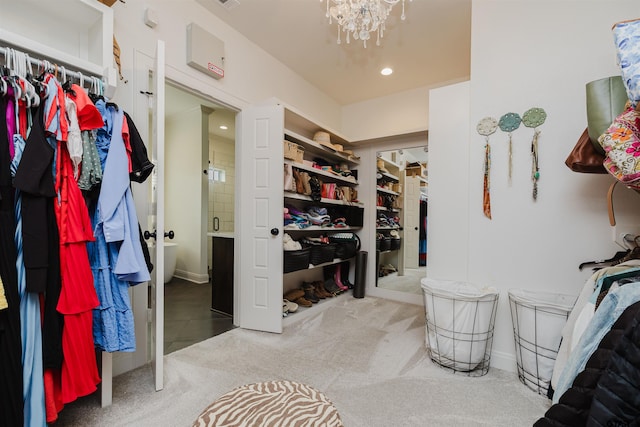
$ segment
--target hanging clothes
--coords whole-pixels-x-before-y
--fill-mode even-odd
[[[22,348],[22,365],[24,409],[24,424],[30,426],[46,426],[45,408],[44,375],[42,355],[42,341],[40,307],[39,294],[27,291],[27,282],[23,254],[22,196],[17,190],[15,201],[15,216],[16,220],[15,243],[17,256],[16,261],[16,267],[20,300],[20,313]],[[20,163],[25,142],[21,134],[14,134],[14,157],[11,163],[11,173],[14,178]]]
[[[125,119],[122,111],[100,99],[95,105],[103,115],[105,125],[97,133],[97,146],[103,168],[103,180],[97,205],[92,216],[96,241],[89,246],[92,267],[96,280],[95,284],[100,300],[100,308],[94,311],[94,339],[97,346],[105,351],[135,351],[135,341],[133,315],[130,305],[128,291],[128,286],[150,280],[150,276],[145,262],[139,237],[139,227],[129,183],[129,163],[123,130]]]
[[[0,311],[0,412],[5,423],[12,426],[24,426],[22,358],[20,314],[20,298],[18,290],[16,266],[17,255],[14,238],[15,232],[15,216],[14,207],[15,191],[12,186],[10,167],[13,150],[12,132],[8,127],[9,122],[7,118],[14,122],[13,106],[10,96],[0,97],[0,276],[8,307]]]
[[[421,199],[420,202],[419,230],[419,266],[427,266],[427,200]]]
[[[100,381],[92,336],[92,310],[99,305],[87,252],[87,243],[94,240],[87,208],[81,193],[73,176],[73,166],[66,144],[68,133],[68,125],[65,115],[65,95],[59,82],[52,76],[47,76],[48,96],[46,105],[51,109],[45,112],[45,126],[50,133],[49,144],[56,144],[55,169],[54,173],[56,194],[55,211],[58,226],[60,243],[60,261],[62,286],[57,309],[64,317],[62,344],[64,357],[61,373],[61,397],[63,403],[68,403],[80,397],[93,393]]]

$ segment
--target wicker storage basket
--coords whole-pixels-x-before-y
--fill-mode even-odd
[[[301,250],[288,251],[284,251],[283,262],[283,272],[286,273],[299,270],[306,269],[309,267],[310,259],[310,248],[305,248]]]
[[[296,161],[298,157],[298,144],[295,143],[290,141],[284,140],[283,143],[284,158]]]

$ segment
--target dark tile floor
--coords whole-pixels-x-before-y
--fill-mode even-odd
[[[164,353],[167,354],[225,332],[234,328],[232,317],[211,310],[211,284],[198,284],[175,278],[165,285],[165,310]]]

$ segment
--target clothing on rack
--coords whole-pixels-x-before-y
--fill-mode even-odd
[[[547,410],[544,416],[535,423],[533,427],[543,427],[574,426],[587,425],[587,419],[593,416],[598,417],[601,410],[594,406],[594,394],[611,362],[615,349],[622,347],[626,348],[621,341],[626,331],[637,328],[640,317],[640,302],[636,302],[623,311],[611,328],[597,344],[596,349],[587,362],[584,369],[577,375],[570,388],[564,392],[558,401]],[[593,425],[631,425],[622,423],[605,423]],[[609,420],[617,418],[613,413]],[[635,368],[640,370],[640,365]]]
[[[95,391],[100,380],[96,358],[96,349],[106,349],[102,342],[94,341],[94,334],[105,329],[103,323],[94,323],[94,316],[101,314],[103,305],[120,308],[129,305],[127,287],[150,279],[141,242],[141,234],[129,185],[132,180],[143,182],[154,167],[146,156],[146,149],[136,130],[135,138],[128,135],[135,126],[129,116],[129,123],[121,110],[98,96],[110,111],[105,120],[83,87],[65,81],[63,86],[44,66],[45,72],[35,80],[29,81],[26,73],[13,70],[0,76],[0,183],[0,397],[0,412],[6,425],[44,426],[54,421],[65,404]],[[129,320],[110,334],[108,351],[133,351],[135,347],[133,317],[129,306],[125,315]],[[97,271],[90,262],[91,248],[95,248],[94,226],[87,202],[99,213],[100,237],[105,250]],[[116,296],[104,294],[100,280],[102,269],[117,279],[120,290]],[[98,149],[97,128],[110,127],[109,140]]]
[[[421,198],[420,202],[419,233],[419,266],[427,266],[427,204],[427,200]]]
[[[555,391],[558,387],[558,380],[566,364],[568,358],[572,350],[577,344],[584,330],[595,313],[595,304],[591,304],[590,300],[598,288],[601,279],[607,276],[634,269],[640,268],[640,260],[632,260],[615,266],[607,267],[597,271],[586,281],[568,318],[562,331],[562,338],[555,362],[551,382],[551,386]]]
[[[598,270],[588,279],[562,331],[562,338],[551,381],[552,405],[542,418],[536,422],[534,426],[621,425],[636,425],[640,411],[640,332],[640,260],[632,259],[623,263]]]
[[[15,215],[14,206],[15,190],[12,186],[10,168],[13,144],[9,142],[13,135],[9,133],[6,117],[15,117],[9,105],[14,106],[5,96],[0,98],[0,276],[7,303],[7,308],[0,311],[0,371],[0,412],[6,425],[19,426],[24,425],[23,384],[22,369],[22,356],[20,322],[20,297],[18,292],[16,262],[17,256],[14,238],[15,232]]]

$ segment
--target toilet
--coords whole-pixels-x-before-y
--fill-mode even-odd
[[[178,244],[171,242],[164,242],[164,283],[168,283],[172,278],[175,272],[176,265],[177,259],[177,248]],[[154,260],[155,258],[155,244],[149,244],[149,251],[151,258],[151,262],[155,264]]]

